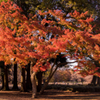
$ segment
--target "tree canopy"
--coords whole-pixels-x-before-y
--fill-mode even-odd
[[[70,58],[71,59],[72,58],[77,60],[78,64],[77,68],[83,69],[85,68],[85,72],[88,72],[88,74],[92,74],[97,70],[95,64],[93,63],[90,64],[85,58],[86,54],[88,55],[92,55],[93,59],[94,59],[100,63],[100,46],[99,48],[100,40],[100,34],[93,34],[93,33],[92,29],[97,28],[90,23],[92,23],[94,19],[93,20],[92,16],[88,16],[88,12],[82,13],[75,11],[73,13],[69,13],[69,17],[68,15],[67,17],[65,12],[64,14],[62,10],[49,10],[48,12],[44,12],[44,13],[40,11],[37,13],[41,16],[48,16],[48,19],[44,18],[44,19],[39,21],[37,18],[37,15],[31,16],[33,17],[28,18],[22,13],[22,9],[17,6],[17,5],[10,1],[6,2],[2,2],[0,5],[0,33],[0,58],[1,62],[3,60],[7,64],[11,63],[11,59],[15,59],[15,64],[16,62],[24,66],[30,62],[30,61],[34,62],[34,57],[36,60],[35,66],[33,66],[33,70],[36,71],[46,71],[46,69],[50,68],[51,64],[50,66],[49,60],[52,58],[56,58],[59,53],[65,52],[66,54],[65,56]],[[58,67],[59,66],[63,65],[60,63],[58,63]],[[50,34],[54,36],[51,39]],[[55,20],[49,19],[53,17]],[[87,67],[87,69],[84,67],[88,66]],[[49,38],[48,36],[49,33]],[[83,54],[86,53],[85,55]],[[91,73],[89,72],[92,71]]]

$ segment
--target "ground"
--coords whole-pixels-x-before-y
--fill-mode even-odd
[[[56,85],[52,84],[49,84],[47,90],[46,89],[42,95],[37,94],[37,98],[33,99],[31,98],[32,94],[31,90],[30,92],[29,92],[11,91],[13,90],[7,91],[2,91],[1,89],[0,94],[0,100],[100,100],[100,86],[89,86],[85,83],[87,85],[79,84],[79,83],[75,85],[70,84],[69,86],[66,84],[64,83],[60,84],[62,83],[57,84],[59,83],[55,84]],[[10,84],[9,87],[11,89],[13,85]],[[2,85],[0,83],[0,89]],[[20,90],[20,85],[18,85],[19,87]]]
[[[79,92],[72,92],[68,91],[58,90],[50,89],[52,90],[45,90],[45,92],[41,95],[39,95],[38,93],[37,98],[33,99],[31,97],[31,92],[29,93],[30,92],[26,92],[12,91],[0,91],[0,100],[100,100],[100,92],[90,92],[92,93],[88,92],[83,92],[85,93]]]

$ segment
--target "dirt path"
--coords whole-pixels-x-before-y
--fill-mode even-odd
[[[100,100],[100,93],[95,92],[93,93],[87,93],[89,92],[85,93],[80,93],[76,92],[78,93],[74,92],[63,91],[59,90],[61,91],[57,90],[45,90],[45,93],[41,95],[37,95],[37,98],[33,99],[31,97],[31,91],[30,93],[28,92],[11,91],[0,91],[0,100]]]

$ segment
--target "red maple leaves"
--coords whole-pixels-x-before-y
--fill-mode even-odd
[[[85,56],[82,49],[86,50],[86,51],[88,55],[92,54],[94,58],[95,59],[100,61],[99,57],[100,55],[100,47],[97,45],[100,44],[100,39],[99,34],[97,35],[93,35],[92,32],[93,27],[90,22],[94,21],[92,17],[87,17],[87,12],[85,13],[80,14],[79,12],[75,11],[74,13],[70,13],[71,19],[72,21],[67,21],[64,13],[60,10],[51,11],[51,10],[45,13],[39,12],[40,15],[48,14],[49,13],[53,16],[54,16],[57,21],[44,19],[41,21],[36,20],[32,20],[32,18],[28,19],[26,16],[21,13],[22,9],[20,8],[15,4],[14,4],[10,1],[6,2],[8,3],[3,2],[1,3],[0,8],[0,60],[4,60],[6,63],[10,63],[10,60],[16,58],[15,61],[22,65],[26,65],[29,61],[33,61],[34,60],[33,58],[37,59],[35,66],[32,68],[36,71],[40,70],[43,71],[47,71],[45,70],[49,68],[50,64],[48,61],[52,58],[56,58],[59,53],[63,52],[67,52],[66,56],[73,58],[80,59]],[[48,33],[51,33],[54,37],[46,40]],[[63,29],[59,26],[56,25],[63,25]],[[49,25],[45,27],[46,22]],[[85,17],[84,18],[84,19],[81,18]],[[42,38],[44,37],[45,39]]]

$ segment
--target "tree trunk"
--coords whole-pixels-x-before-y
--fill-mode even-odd
[[[100,77],[97,77],[97,85],[99,85],[100,87]]]
[[[32,98],[35,98],[37,93],[37,89],[35,76],[36,74],[36,72],[33,72],[31,75],[32,88]]]
[[[9,65],[5,66],[4,67],[4,88],[3,86],[2,90],[9,90],[8,83],[8,67]]]
[[[4,75],[2,75],[2,84],[1,91],[4,87]]]
[[[97,76],[93,75],[93,77],[91,83],[92,85],[96,85],[96,82]]]
[[[16,90],[18,90],[17,79],[17,64],[14,64],[14,71],[13,76],[14,74],[13,83],[13,88],[11,89]]]
[[[32,86],[30,74],[30,62],[27,66],[27,77],[26,84],[27,90],[31,90],[32,88]]]
[[[1,73],[2,81],[2,85],[1,89],[5,88],[4,87],[4,61],[0,61]]]
[[[19,91],[24,92],[26,91],[26,87],[25,78],[25,68],[22,68],[21,71],[21,90]]]
[[[37,72],[36,77],[38,81],[37,90],[37,92],[40,92],[42,85],[42,72]]]
[[[97,76],[93,75],[93,77],[90,85],[100,85],[100,78]],[[97,66],[95,67],[99,67],[99,69],[96,71],[100,73],[100,67],[99,61],[97,61],[90,56],[89,57],[95,62],[93,63]]]
[[[100,86],[100,77],[97,76],[97,85]],[[100,69],[98,69],[99,74],[100,73]],[[99,66],[100,68],[100,63]]]
[[[52,73],[51,72],[47,80],[43,86],[40,91],[40,94],[42,94],[47,86],[50,80],[56,71],[59,66],[56,66],[56,67]]]

